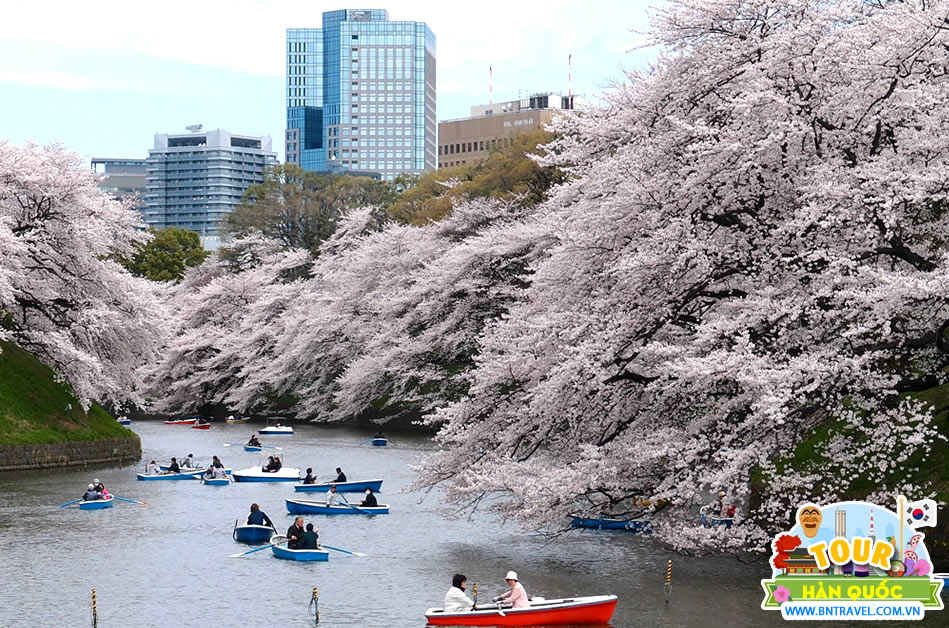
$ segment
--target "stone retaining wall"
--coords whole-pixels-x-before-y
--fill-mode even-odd
[[[0,471],[11,471],[110,463],[124,463],[142,459],[141,440],[135,436],[91,441],[79,441],[58,443],[0,446]]]

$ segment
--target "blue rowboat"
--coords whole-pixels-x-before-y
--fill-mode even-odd
[[[79,508],[83,510],[90,510],[112,508],[113,506],[113,498],[109,497],[108,499],[104,499],[85,501],[79,502]]]
[[[126,418],[127,419],[117,419],[118,423],[121,425],[130,425],[132,421],[131,420]]]
[[[244,444],[243,447],[244,451],[251,452],[258,452],[262,451],[262,447],[260,446],[255,446]]]
[[[633,520],[622,518],[611,518],[607,517],[597,518],[589,518],[578,516],[572,516],[571,527],[588,529],[607,530],[616,530],[642,534],[650,534],[652,531],[651,521],[647,520]]]
[[[156,475],[148,474],[137,474],[137,480],[142,481],[171,480],[182,480],[199,479],[201,474],[203,473],[203,470],[199,469],[193,471],[177,473],[160,474]]]
[[[201,482],[206,485],[213,486],[226,486],[230,484],[230,479],[226,477],[220,478],[206,478],[202,476],[201,478]]]
[[[371,445],[376,446],[387,446],[387,442],[388,442],[386,438],[375,438],[371,440]]]
[[[328,561],[329,557],[329,551],[320,549],[290,549],[285,546],[277,544],[273,544],[271,547],[273,554],[276,558],[295,561],[324,561]],[[278,541],[286,542],[286,536],[275,536],[270,539],[271,543],[276,543]]]
[[[274,534],[275,530],[268,526],[248,524],[239,525],[236,520],[232,536],[235,541],[243,543],[256,544],[267,543]]]
[[[339,504],[328,506],[323,502],[301,500],[285,499],[289,514],[313,514],[336,515],[374,515],[389,514],[389,508],[388,504],[381,504],[376,507],[368,507],[353,505]]]
[[[367,488],[371,488],[375,492],[381,492],[382,479],[374,479],[372,480],[343,482],[335,483],[331,482],[315,484],[295,484],[294,489],[298,492],[329,492],[331,486],[337,486],[337,492],[364,492]]]
[[[707,528],[719,526],[730,528],[736,523],[736,517],[722,516],[714,512],[719,504],[708,504],[700,509],[700,517],[703,526]]]

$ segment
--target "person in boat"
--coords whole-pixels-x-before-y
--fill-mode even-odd
[[[273,523],[266,514],[262,511],[257,503],[253,503],[250,508],[250,512],[247,518],[247,525],[264,525],[273,527]]]
[[[94,501],[100,498],[99,493],[95,489],[95,484],[89,484],[87,490],[82,497],[82,501]]]
[[[343,472],[341,468],[336,468],[336,471],[338,475],[334,482],[338,483],[347,481],[346,475]]]
[[[476,610],[474,602],[465,594],[466,582],[466,575],[456,573],[453,577],[451,587],[446,594],[443,604],[443,612],[448,613],[466,612],[472,610]]]
[[[736,511],[736,507],[733,505],[727,502],[725,493],[720,491],[718,494],[718,508],[719,516],[725,518],[734,518]]]
[[[180,473],[181,469],[175,457],[171,457],[171,462],[168,468],[163,474],[169,474]]]
[[[306,531],[297,544],[297,549],[319,549],[318,538],[318,529],[314,529],[314,525],[311,523],[306,524]]]
[[[95,478],[93,482],[95,490],[99,493],[101,493],[105,491],[105,487],[104,486],[98,478]]]
[[[286,536],[288,540],[288,549],[298,549],[299,540],[303,538],[305,531],[303,527],[303,518],[298,516],[295,519],[293,524],[288,528]]]
[[[374,438],[375,439],[385,439],[385,437],[382,431],[380,429],[380,432],[379,430]]]
[[[100,499],[111,499],[112,496],[106,488],[100,483],[101,490],[97,491]]]
[[[220,466],[212,466],[212,475],[214,479],[226,478],[227,476],[225,468],[223,464]]]
[[[373,507],[378,507],[377,499],[372,490],[372,489],[367,487],[365,492],[366,496],[364,500],[360,503],[360,506]]]
[[[217,468],[224,469],[224,465],[216,455],[215,454],[212,458],[212,462],[211,466],[215,468]]]
[[[159,465],[158,465],[156,460],[152,460],[146,468],[146,474],[153,475],[157,475],[162,473]]]
[[[255,432],[246,444],[249,446],[254,447],[260,447],[262,446]]]
[[[274,456],[268,456],[268,462],[266,466],[262,468],[262,472],[275,472],[277,469],[276,464],[275,466]]]
[[[337,490],[336,486],[331,486],[329,491],[327,493],[326,502],[326,506],[334,506],[338,497]]]
[[[312,468],[306,468],[306,475],[302,482],[304,484],[316,484],[316,476],[312,472]]]
[[[279,471],[282,467],[282,463],[279,457],[275,455],[273,459],[274,463],[274,467],[273,471],[275,472]]]
[[[525,590],[518,579],[517,573],[513,571],[508,571],[505,579],[510,589],[506,592],[495,598],[494,601],[497,601],[510,603],[513,609],[525,608],[529,608],[529,601]]]
[[[197,468],[193,458],[193,454],[189,453],[187,457],[183,459],[181,465],[182,468],[193,469]]]

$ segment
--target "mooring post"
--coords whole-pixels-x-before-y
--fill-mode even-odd
[[[666,605],[668,605],[672,587],[671,584],[672,561],[668,559],[664,590],[665,600]]]
[[[317,625],[319,622],[319,610],[318,606],[319,598],[318,589],[317,587],[313,587],[311,599],[308,607],[308,611],[314,618],[314,625]]]
[[[97,628],[97,611],[96,590],[94,587],[91,591],[92,597],[92,627]]]

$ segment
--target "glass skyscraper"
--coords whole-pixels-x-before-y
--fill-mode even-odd
[[[207,249],[218,248],[221,235],[220,226],[226,215],[240,204],[243,194],[251,184],[263,182],[265,168],[276,164],[276,155],[271,150],[271,138],[267,136],[250,136],[233,134],[220,129],[204,132],[194,132],[182,134],[156,134],[154,145],[146,161],[147,188],[144,215],[147,226],[159,229],[173,226],[196,231]]]
[[[322,28],[287,28],[287,64],[286,97],[287,109],[286,160],[309,171],[379,173],[383,179],[390,180],[403,173],[417,174],[437,167],[435,91],[435,36],[424,22],[389,21],[387,11],[346,9],[322,13]]]

